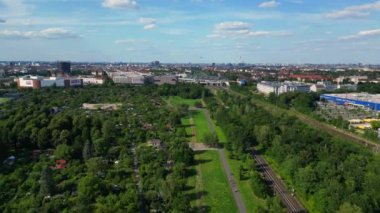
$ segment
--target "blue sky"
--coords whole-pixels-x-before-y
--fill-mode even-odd
[[[282,63],[369,63],[380,64],[380,1],[358,0],[184,0],[0,0],[0,60],[44,60],[99,61],[148,62],[156,60],[163,62],[194,62],[209,63],[213,62]]]

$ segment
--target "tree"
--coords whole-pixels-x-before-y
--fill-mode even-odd
[[[38,140],[37,138],[39,148],[42,149],[47,148],[49,145],[49,135],[47,130],[44,126],[44,128],[41,128],[38,133]]]
[[[87,176],[81,179],[78,184],[78,197],[81,203],[85,204],[89,204],[95,200],[95,198],[102,194],[103,187],[104,189],[103,183],[101,179],[95,176],[91,175],[87,175]]]
[[[339,208],[337,211],[337,213],[361,213],[363,212],[361,208],[355,205],[351,205],[350,203],[343,203]]]
[[[211,146],[214,146],[215,147],[219,145],[219,140],[216,134],[210,133],[206,133],[204,136],[202,141],[204,141],[202,142]]]
[[[42,171],[40,181],[40,195],[45,196],[49,196],[53,194],[54,192],[55,184],[52,175],[52,171],[47,165]]]
[[[100,176],[103,175],[106,170],[107,165],[104,163],[103,158],[99,157],[95,157],[97,158],[91,158],[86,161],[86,165],[88,169],[88,173],[93,174],[91,175],[96,175]]]
[[[82,155],[84,160],[87,160],[91,158],[93,154],[93,150],[92,143],[88,140],[87,142],[86,140],[85,146],[84,146]]]
[[[56,159],[70,159],[72,155],[72,153],[73,151],[71,147],[65,144],[62,144],[58,145],[54,153]]]

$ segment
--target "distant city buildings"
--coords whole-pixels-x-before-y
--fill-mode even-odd
[[[57,64],[57,71],[62,73],[66,73],[66,74],[71,72],[71,62],[65,61],[58,61]]]

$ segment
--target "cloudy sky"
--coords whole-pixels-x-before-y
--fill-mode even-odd
[[[218,62],[279,63],[372,63],[380,64],[380,1],[359,0],[154,0],[0,0],[0,60],[47,60],[147,62],[158,60],[162,62],[200,62],[205,63]]]

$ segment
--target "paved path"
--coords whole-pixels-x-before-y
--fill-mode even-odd
[[[223,166],[225,172],[228,179],[229,184],[233,194],[236,204],[238,207],[240,213],[246,213],[247,211],[244,204],[237,186],[234,180],[234,178],[230,168],[228,164],[227,159],[224,152],[224,149],[217,149]],[[197,109],[204,111],[207,119],[210,130],[212,134],[216,134],[209,112],[207,109]]]
[[[301,204],[294,195],[295,194],[287,190],[285,185],[276,175],[276,174],[261,155],[256,152],[258,151],[253,150],[252,154],[255,160],[258,167],[259,172],[263,175],[265,180],[269,183],[274,190],[276,194],[280,197],[281,201],[284,205],[287,208],[288,212],[295,213],[302,213],[307,212]]]
[[[139,205],[140,211],[140,212],[144,212],[143,206],[144,200],[143,193],[141,187],[141,180],[139,174],[139,168],[137,155],[136,150],[136,146],[133,142],[131,149],[133,156],[133,158],[134,174],[136,181],[136,188],[139,199],[140,207]]]
[[[240,193],[236,184],[230,168],[228,164],[227,159],[224,152],[224,149],[219,149],[218,152],[223,165],[224,170],[228,178],[228,181],[234,197],[236,203],[239,209],[239,212],[242,213],[246,213],[247,211],[245,207],[244,203],[241,197]]]

